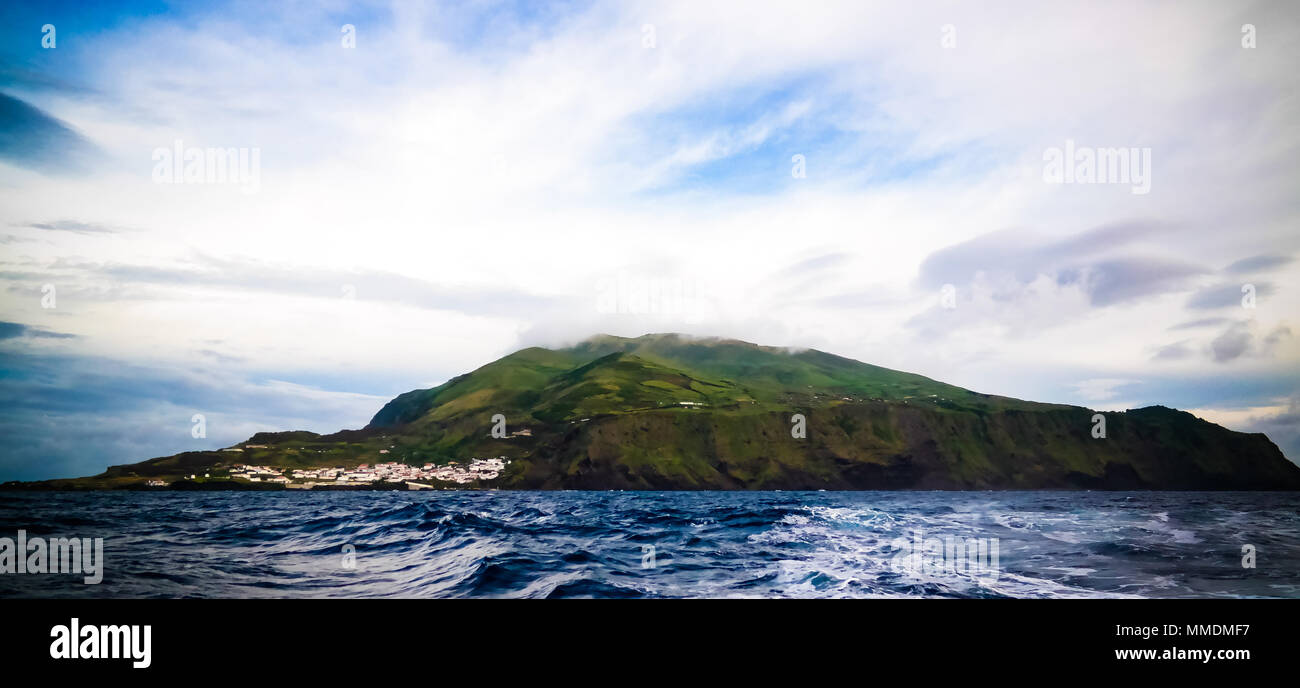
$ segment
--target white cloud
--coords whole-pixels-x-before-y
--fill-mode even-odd
[[[1118,395],[1118,388],[1133,384],[1138,381],[1119,378],[1098,378],[1080,381],[1074,385],[1076,392],[1081,398],[1093,401],[1111,401]]]

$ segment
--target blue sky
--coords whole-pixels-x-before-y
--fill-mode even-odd
[[[1288,4],[1148,3],[1105,5],[906,3],[476,2],[456,3],[7,3],[0,14],[0,481],[70,476],[177,451],[227,446],[261,430],[359,428],[393,394],[442,382],[523,346],[567,344],[593,334],[675,331],[824,350],[991,393],[1107,409],[1170,404],[1239,430],[1264,432],[1300,461],[1297,187],[1297,13]],[[1069,143],[1084,148],[1150,150],[1150,192],[1134,194],[1129,184],[1050,184],[1044,179],[1044,155]],[[257,151],[256,185],[246,179],[156,183],[157,151],[181,148]],[[207,417],[207,438],[190,436],[192,414]],[[56,26],[56,48],[41,47],[43,25]],[[1242,45],[1243,25],[1256,27],[1255,47]],[[344,24],[355,27],[355,47],[343,46]]]

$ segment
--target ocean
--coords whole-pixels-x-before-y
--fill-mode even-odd
[[[0,573],[0,597],[78,598],[443,597],[447,598],[912,597],[1045,598],[1100,597],[1300,597],[1300,493],[1118,492],[578,492],[428,491],[406,492],[0,492],[0,537],[16,543],[21,529],[30,549],[32,539],[103,538],[102,582],[90,585],[73,573]]]

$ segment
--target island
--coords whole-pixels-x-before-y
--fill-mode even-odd
[[[98,476],[3,484],[4,489],[409,489],[668,490],[998,490],[1031,489],[1163,490],[1300,490],[1300,470],[1265,435],[1235,432],[1176,409],[1154,406],[1117,412],[989,395],[820,351],[758,345],[733,339],[652,334],[634,338],[599,335],[565,348],[525,348],[435,387],[405,392],[384,405],[364,428],[323,435],[305,431],[263,432],[231,447],[182,453],[109,468]]]

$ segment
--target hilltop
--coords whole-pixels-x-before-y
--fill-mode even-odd
[[[285,470],[395,462],[412,466],[464,464],[474,458],[502,457],[509,461],[499,476],[473,486],[536,489],[1300,489],[1300,472],[1265,435],[1237,433],[1163,405],[1105,414],[1106,437],[1093,437],[1095,410],[981,394],[927,378],[818,351],[761,346],[736,340],[657,334],[633,338],[599,335],[569,348],[525,348],[435,387],[404,392],[383,406],[365,428],[324,435],[302,431],[260,434],[223,451],[189,452],[111,468],[97,476],[24,485],[44,489],[136,487],[153,478],[195,488],[271,487],[229,479],[230,469],[243,463]],[[803,416],[804,437],[795,437],[796,415]]]

